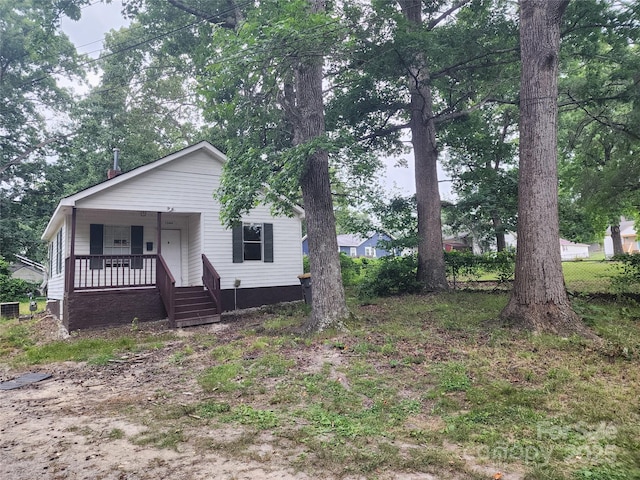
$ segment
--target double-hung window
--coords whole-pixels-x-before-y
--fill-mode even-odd
[[[91,269],[101,269],[105,267],[116,267],[121,266],[139,269],[143,267],[143,226],[123,226],[96,224],[90,224],[90,254],[95,257],[91,257],[90,266]],[[136,255],[133,257],[128,257],[131,255]]]
[[[62,227],[58,232],[56,236],[56,274],[62,273],[63,248],[63,232]]]
[[[253,223],[249,224],[243,224],[243,260],[262,260],[262,232],[263,228],[262,224],[256,224]]]
[[[104,225],[103,242],[103,254],[112,258],[105,258],[106,266],[128,266],[129,262],[129,258],[116,257],[130,254],[131,238],[131,232],[130,227],[122,226]]]
[[[242,263],[246,261],[261,261],[267,263],[273,263],[273,224],[269,223],[242,223],[234,226],[232,231],[233,243],[233,263]]]

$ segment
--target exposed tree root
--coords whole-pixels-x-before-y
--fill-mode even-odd
[[[549,333],[565,337],[578,335],[591,340],[600,341],[601,339],[585,325],[581,318],[573,311],[569,303],[563,304],[546,303],[542,304],[520,304],[512,297],[500,316],[502,320],[513,327],[538,333]]]

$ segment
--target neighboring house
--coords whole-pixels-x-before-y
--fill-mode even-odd
[[[563,261],[574,260],[580,258],[589,258],[589,244],[575,243],[561,238],[560,242],[561,260]]]
[[[364,238],[355,234],[345,234],[337,235],[338,251],[344,253],[351,257],[360,257],[377,258],[389,255],[393,253],[377,246],[380,240],[388,241],[392,240],[387,234],[375,232]],[[303,255],[309,255],[308,240],[306,234],[302,239],[302,249]]]
[[[242,224],[228,230],[220,222],[220,206],[212,195],[218,187],[225,156],[208,142],[200,142],[156,161],[115,177],[61,200],[41,237],[49,244],[49,269],[48,294],[50,310],[61,317],[68,330],[93,326],[101,326],[167,318],[172,326],[186,326],[218,321],[220,312],[303,298],[297,275],[302,273],[302,258],[299,251],[303,210],[295,206],[292,217],[273,217],[268,206],[258,206],[242,218]]]
[[[34,283],[41,284],[44,282],[45,276],[45,267],[41,264],[21,255],[15,255],[16,260],[10,264],[9,269],[12,278],[20,279]]]
[[[630,220],[622,219],[619,224],[620,228],[620,234],[622,242],[622,248],[625,253],[636,253],[640,251],[640,243],[638,240],[637,233],[635,227],[635,220]],[[613,241],[611,235],[611,227],[608,227],[605,233],[604,244],[605,256],[608,258],[614,255]]]
[[[559,244],[562,261],[573,260],[577,258],[589,258],[590,254],[589,249],[590,246],[586,244],[576,243],[560,238]],[[517,248],[517,233],[507,233],[506,238],[506,243],[509,248]]]
[[[473,252],[473,246],[469,244],[467,239],[471,237],[460,238],[458,237],[454,237],[452,238],[447,238],[443,239],[443,246],[445,251],[449,252],[453,251],[468,252]]]

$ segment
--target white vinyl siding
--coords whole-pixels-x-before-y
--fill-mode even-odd
[[[66,228],[63,224],[53,237],[50,243],[50,251],[52,255],[49,263],[50,267],[49,276],[47,282],[47,292],[48,298],[62,300],[64,295],[64,284],[65,258],[67,255],[68,249],[66,244],[67,242]],[[58,272],[58,246],[57,241],[62,238],[62,244],[60,245],[61,257],[61,270]]]
[[[188,237],[189,241],[188,262],[188,272],[187,285],[202,285],[202,260],[201,256],[202,252],[202,243],[201,222],[199,214],[195,214],[188,217]]]

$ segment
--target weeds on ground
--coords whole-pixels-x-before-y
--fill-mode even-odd
[[[180,365],[205,344],[211,353],[197,358],[203,368],[193,373],[202,390],[189,403],[168,392],[153,410],[144,410],[150,430],[130,440],[136,443],[177,449],[182,442],[191,442],[200,449],[221,451],[229,455],[247,456],[265,435],[289,453],[288,459],[295,467],[312,472],[325,471],[339,476],[358,475],[372,478],[398,471],[426,472],[454,478],[487,478],[486,471],[518,472],[525,478],[566,480],[640,478],[640,411],[636,400],[640,397],[640,308],[633,304],[605,304],[577,300],[574,307],[603,341],[602,346],[578,337],[562,338],[551,335],[533,335],[504,328],[496,320],[507,299],[501,294],[451,293],[436,295],[377,299],[362,307],[351,304],[357,316],[349,325],[348,333],[326,332],[316,337],[300,339],[294,329],[302,323],[304,311],[269,311],[261,324],[252,316],[252,327],[228,339],[203,336],[191,337],[189,347],[173,353],[169,363]],[[2,345],[28,342],[28,335],[16,331],[8,341],[7,330],[1,330]],[[239,432],[230,437],[197,434],[200,426],[208,432]],[[141,348],[124,340],[118,349]]]

